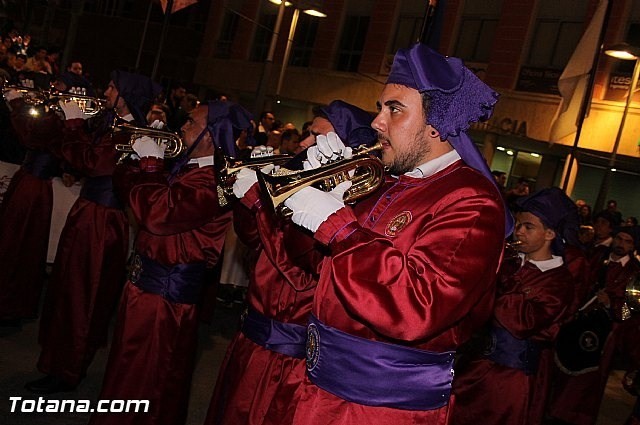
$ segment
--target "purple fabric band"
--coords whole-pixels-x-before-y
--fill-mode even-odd
[[[269,350],[292,357],[301,359],[305,359],[306,327],[298,324],[280,322],[265,316],[250,308],[242,324],[242,333],[249,339],[255,343]]]
[[[454,352],[437,353],[356,337],[327,326],[311,315],[308,328],[306,353],[308,374],[311,381],[320,388],[345,400],[363,405],[388,407],[398,409],[423,411],[437,409],[448,404],[453,376]]]
[[[85,199],[100,205],[111,208],[122,209],[123,207],[121,203],[117,198],[113,190],[112,176],[106,176],[90,177],[85,179],[79,196]]]
[[[527,375],[532,375],[536,373],[538,366],[541,346],[534,341],[528,340],[518,339],[512,336],[506,329],[494,326],[490,332],[491,343],[485,353],[486,357],[495,363],[508,367],[521,370]]]
[[[41,151],[28,151],[22,166],[28,173],[40,179],[49,180],[59,171],[58,166],[58,161],[52,155],[47,152]]]
[[[169,266],[161,264],[147,257],[138,254],[135,255],[129,279],[136,286],[144,291],[158,295],[173,303],[186,304],[195,304],[199,301],[204,283],[204,274],[206,267],[206,263],[181,264]]]

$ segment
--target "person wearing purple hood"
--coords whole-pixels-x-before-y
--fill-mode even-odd
[[[133,264],[123,293],[100,399],[149,400],[147,407],[136,413],[97,414],[91,417],[91,424],[181,425],[186,420],[191,378],[195,363],[198,323],[198,303],[203,294],[206,271],[217,265],[231,218],[231,211],[219,205],[214,162],[214,148],[220,148],[229,156],[235,156],[235,143],[241,132],[251,131],[251,116],[244,108],[231,102],[214,101],[198,105],[191,113],[182,128],[183,140],[188,148],[185,156],[178,161],[170,173],[163,173],[164,149],[147,136],[135,141],[133,148],[140,158],[118,168],[114,178],[117,189],[128,203],[139,225]]]
[[[318,277],[317,269],[324,255],[310,235],[287,220],[277,219],[262,198],[255,172],[248,170],[241,173],[234,187],[234,193],[240,200],[234,208],[234,226],[239,238],[249,247],[253,260],[247,296],[248,311],[241,328],[231,343],[220,371],[205,423],[209,425],[220,424],[232,425],[257,424],[268,422],[283,423],[282,416],[290,404],[292,396],[304,377],[306,326]],[[339,99],[327,105],[316,109],[312,129],[312,138],[320,141],[336,133],[350,146],[371,145],[376,142],[376,132],[370,127],[372,115]],[[302,161],[292,161],[286,166],[302,168]]]
[[[371,123],[383,145],[382,162],[390,171],[379,191],[352,207],[344,204],[341,197],[349,182],[341,183],[331,194],[307,186],[284,202],[293,212],[293,222],[313,232],[315,240],[331,252],[322,262],[307,329],[306,363],[307,375],[294,395],[282,423],[305,424],[446,424],[450,421],[455,352],[491,315],[495,290],[495,276],[501,261],[505,236],[512,232],[512,224],[489,168],[466,132],[472,122],[488,119],[498,96],[457,59],[444,57],[422,44],[396,53],[389,78],[378,100],[378,114]],[[349,151],[335,142],[328,153],[318,145],[317,160]]]
[[[110,123],[113,119],[111,112],[95,119],[100,120],[95,131],[88,131],[85,122],[86,117],[75,102],[60,102],[65,117],[64,126],[60,137],[52,142],[52,150],[85,178],[80,195],[70,211],[61,234],[51,276],[48,284],[40,322],[39,341],[42,348],[37,367],[47,376],[25,384],[28,391],[43,394],[72,390],[81,382],[97,350],[106,344],[109,324],[124,283],[126,261],[128,254],[128,222],[122,204],[113,192],[112,177],[119,154],[114,147],[118,143],[128,143],[129,136],[123,133],[112,135]],[[137,125],[144,125],[146,110],[160,90],[160,86],[154,83],[148,77],[115,70],[105,94],[107,106],[127,121],[136,121]]]
[[[492,318],[487,325],[479,352],[469,354],[470,360],[459,362],[454,383],[455,405],[453,412],[453,425],[477,424],[542,425],[547,397],[551,389],[551,373],[553,362],[553,345],[561,326],[570,316],[574,285],[573,277],[564,259],[566,241],[576,241],[578,228],[578,215],[575,203],[556,186],[541,190],[529,196],[519,198],[514,205],[516,220],[514,236],[519,243],[517,253],[505,259],[498,274],[496,299]]]

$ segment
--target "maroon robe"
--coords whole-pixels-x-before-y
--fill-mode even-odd
[[[234,223],[238,236],[258,258],[251,272],[247,297],[248,307],[264,316],[278,321],[306,326],[318,275],[317,269],[323,256],[314,247],[316,243],[313,238],[289,221],[280,224],[258,198],[259,194],[258,185],[254,185],[245,195],[234,211]],[[281,402],[290,399],[305,375],[305,361],[264,348],[247,338],[242,332],[238,332],[228,348],[218,379],[205,424],[209,425],[218,424],[234,425],[251,424],[262,424],[268,411],[277,416],[279,411],[288,407]],[[273,402],[277,393],[277,403]]]
[[[342,208],[322,223],[314,237],[329,247],[332,255],[324,259],[312,309],[313,314],[325,324],[346,333],[363,338],[437,352],[453,351],[468,339],[491,315],[495,291],[495,278],[504,246],[504,208],[500,193],[494,184],[472,169],[458,161],[431,176],[420,179],[404,176],[394,179],[389,177],[379,192],[351,208]],[[372,424],[447,424],[455,403],[452,396],[448,405],[431,410],[404,410],[385,407],[373,407],[346,401],[316,386],[306,376],[289,406],[287,418],[280,422],[274,419],[271,423],[288,423],[290,415],[294,424],[338,424],[349,425]]]
[[[38,369],[46,374],[58,377],[73,385],[77,385],[83,378],[97,350],[106,344],[109,324],[124,283],[128,246],[128,222],[123,209],[106,206],[83,197],[82,193],[70,210],[64,227],[61,233],[53,268],[46,293],[40,325],[39,339],[42,349],[38,362]],[[110,132],[94,141],[93,135],[83,131],[83,119],[66,120],[62,141],[55,146],[60,156],[85,177],[110,179],[116,164],[118,153],[113,145],[125,142],[126,135],[111,136]]]
[[[51,139],[60,131],[61,121],[52,113],[41,117],[35,118],[23,110],[24,103],[20,100],[11,101],[12,108],[11,121],[20,142],[29,149],[25,162],[14,175],[0,205],[0,319],[25,319],[37,317],[42,289],[46,278],[45,270],[46,266],[53,199],[53,192],[51,180],[58,167],[53,157],[46,166],[30,165],[36,156],[48,155],[47,149]]]
[[[547,395],[549,391],[552,356],[551,344],[557,335],[561,324],[565,321],[573,296],[574,282],[568,269],[565,265],[544,271],[528,261],[521,266],[521,258],[516,258],[503,263],[498,279],[498,291],[494,311],[494,325],[507,330],[514,337],[520,339],[530,339],[541,346],[540,360],[536,374],[527,375],[523,370],[502,365],[486,358],[474,359],[462,370],[457,370],[454,385],[456,403],[453,415],[453,425],[478,424],[480,417],[482,425],[501,424],[508,425],[541,424]]]
[[[607,270],[605,290],[610,299],[610,313],[614,321],[611,333],[606,341],[598,370],[592,371],[579,375],[569,375],[558,370],[554,370],[554,388],[550,401],[549,413],[551,417],[578,425],[592,425],[596,422],[609,374],[611,369],[611,365],[619,336],[624,328],[620,326],[622,309],[625,299],[625,292],[626,286],[632,276],[638,274],[640,268],[632,258],[624,267],[620,263],[610,262]],[[594,270],[592,276],[597,274],[597,270]]]
[[[92,416],[90,423],[122,425],[129,424],[178,425],[184,423],[186,419],[191,379],[195,361],[198,321],[196,304],[172,302],[160,295],[144,291],[129,280],[122,297],[100,399],[141,399],[150,401],[149,412]],[[231,214],[219,206],[213,166],[195,167],[187,166],[170,186],[158,167],[149,164],[160,162],[143,157],[140,169],[133,167],[117,175],[116,186],[125,193],[139,229],[136,241],[136,253],[167,266],[182,264],[205,263],[210,269],[216,264],[220,256]]]

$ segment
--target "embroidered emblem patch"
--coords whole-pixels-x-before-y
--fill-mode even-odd
[[[579,345],[582,350],[586,352],[592,352],[598,349],[600,345],[599,337],[595,332],[591,331],[584,331],[579,338]]]
[[[136,283],[139,279],[142,272],[142,266],[141,259],[139,255],[134,255],[131,265],[129,276],[129,280],[133,283]]]
[[[394,217],[386,226],[385,233],[387,236],[394,237],[412,221],[412,216],[410,211],[404,211]]]
[[[306,367],[308,371],[312,371],[317,364],[319,356],[319,350],[320,338],[318,330],[315,324],[309,324],[307,330],[306,353]]]

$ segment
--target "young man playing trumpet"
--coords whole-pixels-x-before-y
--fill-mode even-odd
[[[491,315],[495,274],[500,263],[505,237],[511,230],[501,196],[484,160],[466,133],[472,122],[488,118],[498,96],[456,58],[445,58],[422,44],[397,52],[389,78],[378,102],[379,113],[372,123],[383,146],[382,161],[391,171],[380,190],[352,207],[344,204],[341,195],[348,183],[331,194],[308,186],[290,197],[285,203],[293,212],[292,221],[314,233],[314,238],[331,252],[323,261],[307,328],[306,376],[294,394],[280,423],[309,424],[446,424],[451,413],[449,405],[455,350]],[[346,148],[335,143],[328,149],[319,146],[318,160],[342,155]]]
[[[219,260],[226,233],[231,220],[231,212],[219,205],[214,162],[214,146],[222,148],[227,155],[234,156],[235,143],[240,133],[251,128],[250,115],[237,104],[216,101],[199,105],[191,112],[182,128],[183,140],[187,147],[186,156],[179,160],[171,173],[164,173],[164,149],[147,136],[134,142],[133,149],[140,158],[118,167],[115,185],[130,207],[139,226],[133,263],[121,302],[111,350],[100,398],[149,400],[148,411],[124,414],[102,414],[93,416],[90,423],[94,425],[117,424],[181,425],[186,420],[191,378],[195,361],[198,321],[197,305],[204,290],[205,271],[214,267]]]
[[[318,277],[317,269],[325,254],[306,231],[274,215],[258,185],[255,170],[243,169],[233,187],[234,193],[240,200],[234,208],[234,226],[239,238],[248,246],[255,261],[251,265],[250,282],[246,300],[249,307],[241,329],[231,343],[220,371],[205,423],[209,425],[256,425],[273,421],[279,424],[291,398],[304,377],[304,358],[306,326]],[[376,140],[376,133],[370,127],[372,117],[366,112],[339,99],[330,104],[316,109],[308,144],[327,144],[329,139],[338,139],[337,133],[349,146],[372,145]],[[302,163],[296,162],[301,169]]]
[[[47,289],[40,325],[39,340],[42,348],[37,367],[47,376],[25,384],[29,391],[45,394],[72,390],[81,382],[97,350],[106,344],[109,323],[124,284],[125,266],[128,254],[128,223],[122,204],[113,192],[112,177],[119,154],[114,147],[118,143],[127,143],[129,135],[112,135],[113,114],[106,113],[99,117],[96,130],[90,132],[85,122],[86,116],[75,102],[61,102],[60,106],[65,116],[64,127],[61,137],[52,143],[52,149],[65,161],[84,176],[85,180],[79,197],[69,213],[61,235],[52,272]],[[147,77],[115,70],[105,94],[107,108],[113,108],[117,114],[126,120],[144,125],[144,117],[151,102],[160,91],[160,87]]]

